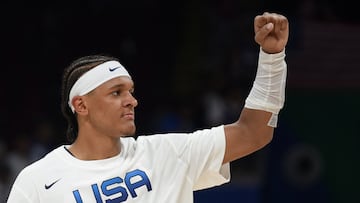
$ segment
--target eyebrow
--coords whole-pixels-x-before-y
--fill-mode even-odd
[[[126,85],[122,83],[123,84],[116,84],[108,88],[111,90],[111,89],[115,89],[120,88],[121,89],[125,87]],[[130,89],[134,90],[135,88],[134,89],[134,84],[133,84]]]

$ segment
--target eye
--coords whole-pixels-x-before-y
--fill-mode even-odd
[[[119,96],[120,94],[120,92],[118,91],[113,91],[111,94],[114,96]]]
[[[129,92],[133,95],[134,95],[135,90],[133,89],[132,88]]]

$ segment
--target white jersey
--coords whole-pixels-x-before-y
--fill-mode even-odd
[[[220,126],[210,129],[200,130],[193,133],[174,133],[145,136],[139,136],[136,140],[131,137],[121,138],[121,153],[114,157],[102,160],[86,161],[75,158],[65,149],[65,145],[57,148],[38,161],[24,168],[17,177],[10,193],[7,203],[106,203],[118,203],[122,202],[139,203],[193,203],[193,191],[220,185],[230,181],[230,169],[229,164],[222,165],[225,149],[224,127]]]

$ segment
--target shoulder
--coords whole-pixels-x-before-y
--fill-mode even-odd
[[[54,149],[45,155],[45,156],[38,160],[33,162],[21,170],[18,176],[21,177],[33,177],[37,175],[35,174],[42,174],[51,166],[52,166],[60,161],[55,157],[57,157],[57,153],[61,148],[62,147],[57,147],[59,148]]]
[[[201,144],[205,139],[207,142],[212,140],[219,140],[214,137],[220,137],[221,140],[224,135],[224,126],[223,125],[210,128],[196,130],[192,132],[174,133],[163,133],[159,134],[143,135],[139,136],[136,140],[131,138],[131,144],[139,148],[149,148],[155,150],[159,149],[163,149],[174,150],[180,152],[184,150],[188,147],[197,143]]]
[[[218,136],[224,136],[224,125],[223,125],[218,126],[209,128],[199,129],[192,132],[172,133],[166,133],[147,135],[142,135],[138,137],[136,141],[139,143],[145,143],[152,142],[156,143],[169,142],[177,142],[183,140],[192,139],[196,139],[201,137]]]

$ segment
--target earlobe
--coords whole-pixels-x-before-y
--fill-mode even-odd
[[[83,98],[84,97],[79,96],[75,96],[72,101],[73,107],[74,105],[74,110],[77,114],[82,115],[87,114],[87,110],[86,103]]]

